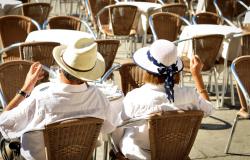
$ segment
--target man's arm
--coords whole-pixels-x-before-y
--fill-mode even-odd
[[[28,95],[30,94],[34,87],[37,82],[37,81],[41,80],[44,76],[43,75],[42,67],[40,63],[38,62],[36,62],[32,64],[28,73],[25,80],[23,87],[22,86],[21,91],[22,93],[19,92],[10,102],[4,109],[4,111],[7,111],[12,109],[18,106],[25,98],[25,94]]]
[[[192,75],[194,82],[195,82],[195,86],[201,97],[202,97],[207,100],[209,100],[209,97],[202,78],[201,72],[203,65],[199,57],[196,55],[195,57],[194,55],[190,61],[190,71]]]

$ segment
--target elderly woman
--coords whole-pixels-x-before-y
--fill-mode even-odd
[[[213,106],[211,104],[200,73],[203,65],[197,56],[192,57],[190,64],[190,70],[195,84],[195,88],[191,87],[180,87],[174,84],[179,84],[179,74],[183,68],[183,64],[181,60],[177,55],[177,48],[172,42],[165,40],[157,40],[149,47],[142,48],[135,52],[133,56],[134,62],[143,69],[147,71],[144,77],[145,84],[141,87],[129,92],[124,99],[123,118],[126,119],[137,117],[160,111],[175,110],[179,109],[186,110],[192,110],[192,109],[204,111],[204,115],[207,116],[211,114],[213,110]],[[120,142],[120,149],[125,156],[130,159],[150,159],[150,150],[147,124],[145,124],[128,128],[126,128],[123,136]]]

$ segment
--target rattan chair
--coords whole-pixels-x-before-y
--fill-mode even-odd
[[[193,53],[191,54],[198,55],[204,65],[202,69],[202,74],[209,74],[210,76],[210,78],[212,74],[214,74],[215,88],[216,93],[217,107],[219,106],[219,95],[217,79],[215,67],[215,63],[219,53],[221,45],[224,39],[224,36],[222,35],[216,34],[212,34],[210,35],[196,36],[192,38],[192,45]],[[190,73],[190,59],[187,57],[182,57],[182,59],[184,66],[184,73],[183,73],[185,76],[185,73]],[[182,84],[183,82],[183,76],[182,78]],[[211,78],[208,80],[211,81]],[[209,82],[210,85],[211,82]]]
[[[48,17],[51,10],[52,10],[52,5],[51,7],[50,3],[40,3],[34,2],[36,3],[24,3],[19,5],[15,7],[10,11],[12,15],[13,14],[20,14],[24,16],[29,17],[33,19],[39,23],[39,24],[41,28],[43,24]]]
[[[130,41],[131,53],[133,53],[136,49],[136,44],[135,40],[136,32],[133,28],[134,21],[137,11],[137,7],[132,5],[111,5],[104,8],[98,12],[97,17],[97,22],[100,32],[107,38],[114,38],[114,37],[121,40],[128,40]],[[103,25],[100,17],[108,15],[110,25],[104,24]]]
[[[250,91],[249,74],[250,61],[250,57],[249,55],[247,56],[243,56],[238,58],[234,60],[231,66],[232,73],[237,84],[237,88],[238,94],[240,99],[241,109],[236,115],[227,144],[225,149],[225,153],[228,153],[229,149],[231,144],[232,138],[234,134],[238,120],[247,119],[249,119],[250,117],[250,99],[249,95]]]
[[[32,63],[33,62],[28,61],[24,61],[20,60],[21,61],[13,61],[2,63],[0,66],[0,76],[1,94],[1,101],[2,107],[5,107],[16,94],[20,89],[24,83],[26,76],[29,70]]]
[[[192,23],[195,24],[213,24],[218,25],[223,24],[223,20],[216,14],[211,12],[202,12],[195,14],[192,18]]]
[[[163,12],[161,13],[156,13],[150,16],[149,19],[149,24],[153,34],[155,40],[160,39],[165,39],[170,41],[174,41],[177,40],[180,33],[183,22],[187,24],[187,25],[191,25],[190,24],[185,18],[179,16],[179,15],[172,13]]]
[[[43,130],[45,146],[47,153],[47,160],[90,160],[96,144],[103,122],[103,120],[98,118],[84,117],[86,118],[73,119],[46,125],[44,131]]]
[[[95,39],[96,37],[96,35],[87,23],[87,22],[76,17],[70,16],[56,16],[49,18],[43,25],[44,30],[48,25],[49,30],[50,29],[64,29],[73,30],[77,30],[79,31],[84,29],[88,32],[92,34]]]
[[[121,87],[124,94],[125,95],[130,91],[143,85],[144,84],[143,79],[143,77],[145,70],[144,70],[135,64],[133,63],[125,63],[124,65],[123,63],[119,69],[119,71],[121,79]]]
[[[40,29],[39,24],[35,21],[30,18],[24,16],[14,15],[7,15],[9,16],[4,16],[0,17],[0,37],[1,47],[3,48],[7,48],[11,45],[15,44],[16,43],[23,42],[25,41],[28,34],[35,28],[38,30]],[[20,59],[18,49],[15,49],[8,51],[8,49],[2,49],[1,51],[0,49],[0,53],[2,60],[3,61],[7,61],[16,59]]]
[[[146,117],[140,117],[132,119],[126,121],[119,127],[130,126],[134,123],[138,123],[138,121],[145,121],[145,118],[148,122],[149,128],[149,135],[151,155],[151,160],[186,160],[190,159],[189,154],[193,145],[199,129],[203,115],[203,111],[193,110],[187,111],[167,111],[153,114]],[[117,146],[113,142],[111,137],[111,143],[112,149],[114,153],[113,156],[120,160],[124,160],[124,157]],[[116,157],[117,154],[120,157]]]
[[[98,12],[103,8],[109,5],[115,4],[115,0],[87,0],[87,2],[86,6],[88,7],[87,9],[89,10],[91,18],[92,23],[97,31],[99,31],[99,29],[97,25],[97,21],[96,17]],[[109,24],[108,15],[106,12],[105,14],[100,17],[101,23],[104,24]]]
[[[186,14],[188,10],[187,6],[185,4],[181,3],[169,3],[171,4],[166,4],[161,7],[161,11],[163,12],[167,12],[174,13],[182,17],[184,17]]]

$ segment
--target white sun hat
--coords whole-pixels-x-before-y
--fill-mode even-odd
[[[178,67],[178,72],[180,72],[183,68],[183,64],[180,58],[178,57],[177,56],[177,48],[174,43],[167,40],[159,39],[161,40],[157,40],[149,47],[145,47],[138,50],[133,54],[133,58],[135,63],[144,69],[150,72],[155,74],[159,74],[159,66],[154,63],[153,61],[155,61],[160,64],[165,65],[163,66],[168,67],[174,64],[176,64],[177,69]]]
[[[79,79],[87,81],[92,81],[97,79],[101,77],[103,74],[105,70],[105,63],[104,59],[101,54],[97,51],[97,43],[95,43],[93,39],[89,38],[82,38],[74,41],[70,44],[66,46],[64,45],[58,46],[53,49],[53,56],[58,65],[64,70],[73,76]]]

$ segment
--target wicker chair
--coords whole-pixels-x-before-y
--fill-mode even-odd
[[[45,146],[47,153],[47,160],[90,160],[93,152],[103,123],[102,119],[88,117],[84,117],[86,118],[73,119],[55,123],[45,126],[44,132],[44,138]]]
[[[27,61],[23,61],[19,60],[21,61],[13,61],[2,63],[0,66],[0,75],[1,93],[1,103],[4,108],[16,94],[19,89],[21,88],[24,83],[26,76],[29,70],[32,63],[32,62]]]
[[[87,0],[88,4],[87,6],[89,11],[91,15],[91,19],[94,26],[97,31],[99,31],[99,29],[97,25],[97,21],[96,17],[98,12],[103,8],[109,5],[115,4],[115,0]],[[108,24],[109,22],[108,18],[108,14],[106,13],[100,17],[102,25],[103,24]]]
[[[214,75],[215,85],[217,104],[218,107],[219,105],[219,96],[217,78],[216,76],[215,63],[220,50],[221,45],[224,39],[224,37],[223,35],[215,34],[211,34],[213,35],[209,35],[197,36],[192,38],[192,43],[193,53],[194,55],[198,55],[204,65],[202,69],[202,74],[208,74],[211,76],[213,73]],[[182,57],[182,59],[184,66],[184,72],[186,72],[190,73],[190,62],[189,58],[185,57]],[[209,81],[211,81],[211,78],[209,78]]]
[[[37,22],[27,17],[23,16],[13,15],[8,15],[10,16],[6,16],[0,17],[0,40],[2,48],[6,48],[11,45],[16,44],[14,43],[24,42],[29,32],[30,33],[32,30],[33,26],[34,26],[39,30],[40,28]],[[9,51],[5,50],[6,51],[2,50],[0,51],[0,55],[2,55],[3,53],[2,59],[3,57],[2,61],[7,61],[16,59],[20,59],[18,49],[14,49]]]
[[[198,132],[203,116],[203,112],[196,110],[190,110],[188,111],[167,111],[153,114],[147,117],[137,118],[126,121],[120,127],[128,125],[129,126],[134,125],[132,123],[147,119],[149,127],[149,135],[151,154],[151,160],[174,160],[172,159],[180,160],[184,160],[191,159],[188,157]],[[117,157],[118,160],[122,160],[125,158],[119,150],[119,148],[113,143],[111,138],[112,148],[114,152],[113,156],[119,155],[119,158]]]
[[[136,44],[135,39],[136,32],[133,28],[134,20],[137,12],[137,8],[136,6],[128,5],[111,5],[104,8],[98,12],[97,17],[97,23],[100,31],[106,38],[114,37],[118,38],[122,40],[130,40],[131,45],[130,45],[132,54],[134,52],[136,48]],[[102,24],[101,17],[108,14],[109,20],[111,24],[111,26],[106,24]]]
[[[82,30],[82,27],[86,27],[84,29],[86,30],[93,35],[94,38],[96,38],[96,35],[87,23],[87,22],[84,21],[76,17],[70,16],[55,16],[50,18],[43,24],[43,28],[45,29],[47,25],[49,29],[63,29],[74,30],[78,30],[78,31]]]
[[[166,4],[161,7],[161,11],[163,12],[167,12],[174,13],[182,17],[184,17],[186,14],[188,9],[186,5],[182,3],[169,3],[171,4]]]
[[[157,3],[158,0],[133,0],[136,2],[144,2]]]
[[[125,95],[130,91],[143,85],[144,84],[143,79],[143,73],[146,71],[140,68],[140,67],[133,63],[124,63],[126,64],[122,64],[121,68],[119,68],[119,72],[121,77],[121,87],[124,94]]]
[[[187,24],[187,25],[191,25],[190,24],[187,20],[180,16],[172,13],[163,12],[161,13],[156,13],[150,16],[149,20],[149,24],[153,34],[155,40],[158,39],[165,39],[170,41],[174,41],[177,40],[178,37],[181,30],[181,28],[183,24],[183,22]]]
[[[39,3],[35,2],[37,3],[24,3],[19,5],[15,7],[10,11],[12,13],[10,14],[15,14],[15,13],[20,15],[21,12],[21,15],[29,17],[33,19],[39,23],[39,24],[41,28],[45,20],[47,20],[48,17],[51,10],[52,10],[52,6],[48,3]]]
[[[234,118],[234,123],[232,127],[231,132],[229,137],[228,142],[225,149],[225,153],[228,153],[231,143],[233,135],[235,131],[238,120],[247,119],[249,119],[250,117],[250,96],[249,98],[250,89],[249,76],[248,78],[249,73],[250,57],[249,55],[247,56],[243,56],[238,58],[234,60],[231,66],[232,73],[237,83],[237,88],[238,94],[240,99],[241,109],[236,115],[235,120]]]
[[[193,24],[212,24],[219,25],[223,23],[223,21],[217,14],[210,12],[202,12],[195,14],[192,19]]]

